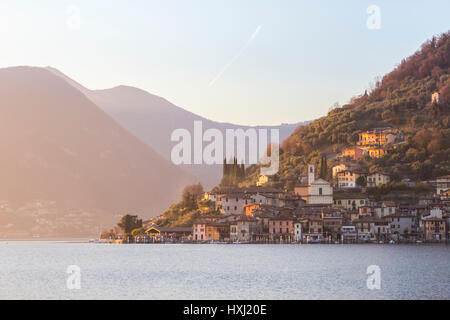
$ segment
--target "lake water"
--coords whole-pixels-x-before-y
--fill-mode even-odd
[[[148,245],[121,245],[55,242],[2,242],[0,244],[0,299],[450,299],[450,245],[225,245],[162,244]],[[366,283],[368,276],[366,270],[369,265],[378,265],[381,271],[381,290],[368,290]],[[68,289],[66,282],[69,276],[66,272],[69,265],[78,265],[81,271],[81,289]]]

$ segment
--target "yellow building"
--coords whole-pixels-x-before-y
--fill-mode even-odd
[[[153,239],[159,239],[161,233],[158,226],[153,224],[145,230],[145,234],[146,234],[148,238]]]
[[[271,181],[271,178],[269,176],[261,174],[259,177],[257,183],[256,181],[256,186],[262,186],[266,184],[267,182]]]
[[[387,150],[386,150],[382,148],[368,148],[367,151],[370,157],[373,158],[380,158],[387,154]]]
[[[358,144],[361,145],[377,145],[381,146],[389,144],[394,142],[396,136],[393,134],[389,132],[385,132],[381,130],[373,130],[375,131],[371,131],[360,133],[359,135],[359,139]]]
[[[360,209],[358,208],[362,207],[367,206],[369,202],[368,196],[364,194],[348,193],[334,193],[334,197],[333,207],[341,207],[346,209],[355,211]]]

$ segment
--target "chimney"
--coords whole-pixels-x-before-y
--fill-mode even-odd
[[[313,183],[315,180],[315,168],[313,164],[309,164],[308,167],[308,183],[309,185]]]

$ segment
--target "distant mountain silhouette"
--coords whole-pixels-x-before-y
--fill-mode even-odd
[[[20,203],[36,199],[56,201],[59,205],[69,208],[99,208],[112,215],[134,212],[147,217],[158,214],[170,204],[179,198],[182,188],[187,184],[197,182],[193,177],[160,155],[119,125],[81,92],[53,73],[43,68],[23,67],[0,69],[0,198]]]
[[[166,159],[170,159],[171,150],[175,143],[170,141],[170,137],[173,131],[178,128],[188,129],[192,134],[194,121],[202,121],[204,130],[215,127],[225,133],[225,129],[234,129],[241,128],[245,130],[251,127],[212,121],[202,117],[176,106],[165,99],[137,88],[126,86],[118,86],[110,89],[100,90],[90,90],[71,79],[56,69],[48,67],[46,68],[64,79],[73,86],[82,92],[92,101],[101,108],[119,123],[152,148],[162,154]],[[183,169],[195,176],[207,188],[217,185],[220,180],[223,168],[219,165],[182,165]],[[280,129],[280,143],[292,133],[298,125],[309,122],[290,124],[283,124],[279,126],[258,126],[254,128]]]

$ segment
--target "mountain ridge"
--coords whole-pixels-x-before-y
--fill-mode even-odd
[[[165,98],[152,94],[144,90],[130,86],[122,85],[107,89],[93,90],[88,89],[55,68],[47,67],[47,69],[53,72],[81,90],[88,98],[101,108],[126,129],[166,158],[170,159],[173,143],[169,138],[174,129],[183,128],[193,132],[194,121],[202,121],[203,129],[216,128],[224,133],[226,129],[234,129],[241,128],[245,130],[249,128],[259,129],[263,128],[270,129],[275,128],[280,130],[280,142],[287,138],[301,122],[292,124],[282,124],[278,126],[244,126],[210,120],[173,104]],[[185,170],[196,177],[207,189],[219,183],[222,170],[221,165],[179,165]]]
[[[178,197],[184,185],[196,180],[162,157],[118,124],[103,111],[78,90],[52,73],[42,68],[24,66],[0,69],[0,96],[2,100],[0,108],[0,140],[3,146],[0,173],[1,180],[0,191],[3,199],[17,201],[24,203],[38,199],[51,201],[55,200],[65,208],[99,208],[112,213],[120,213],[124,211],[137,211],[149,216],[156,214],[169,203]]]

